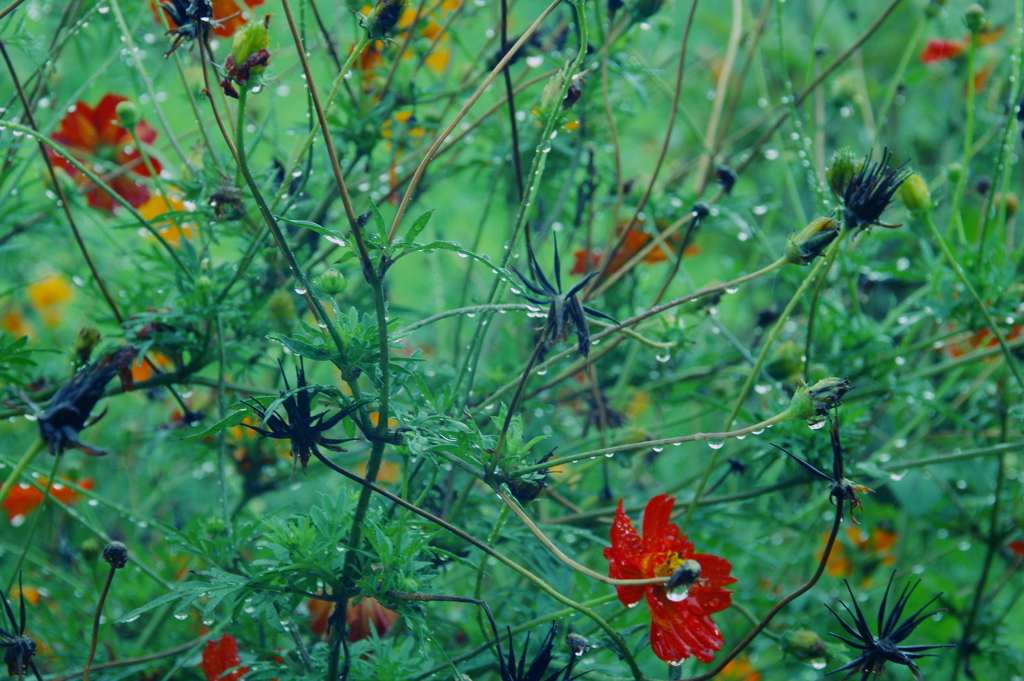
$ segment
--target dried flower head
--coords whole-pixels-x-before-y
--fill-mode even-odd
[[[184,42],[199,40],[206,42],[210,31],[213,26],[213,18],[214,14],[211,0],[170,0],[170,2],[161,2],[160,7],[175,26],[166,32],[173,38],[169,49],[164,55],[165,59],[172,53]]]
[[[513,266],[513,270],[519,277],[525,287],[538,296],[546,296],[542,299],[523,293],[518,294],[534,304],[549,306],[546,331],[548,343],[564,342],[568,340],[571,324],[577,335],[577,343],[579,351],[585,358],[589,356],[589,329],[585,314],[596,316],[617,323],[615,319],[603,313],[583,305],[576,296],[598,272],[593,272],[579,281],[566,292],[562,293],[560,270],[560,261],[556,243],[554,262],[556,287],[552,286],[537,262],[531,246],[528,251],[529,265],[534,281],[527,278]]]
[[[352,405],[327,418],[327,411],[312,415],[312,395],[319,391],[319,387],[307,388],[303,365],[300,357],[300,363],[296,370],[296,388],[294,393],[285,378],[286,391],[279,393],[279,401],[284,408],[289,420],[284,420],[255,401],[246,402],[262,420],[267,429],[242,424],[265,437],[290,440],[294,474],[298,461],[306,469],[311,453],[321,457],[318,447],[323,447],[332,451],[344,451],[336,445],[350,440],[325,438],[324,433],[359,408],[362,404]]]
[[[24,634],[26,626],[25,592],[21,585],[21,580],[19,575],[19,589],[21,593],[19,618],[16,619],[14,612],[2,590],[0,590],[0,599],[3,603],[4,612],[10,623],[10,631],[0,626],[0,647],[6,648],[3,658],[8,670],[9,676],[21,678],[31,670],[38,681],[42,681],[42,677],[33,659],[36,652],[36,642]],[[4,622],[2,616],[0,616],[0,623]]]
[[[41,437],[49,447],[51,454],[57,455],[69,448],[76,448],[90,455],[101,456],[107,453],[80,442],[78,435],[88,425],[92,409],[103,395],[107,384],[116,374],[120,374],[123,386],[131,387],[130,366],[138,351],[132,346],[125,346],[79,371],[63,386],[51,398],[45,411],[38,414]]]
[[[792,264],[809,265],[816,257],[823,256],[825,251],[838,235],[840,230],[838,222],[833,217],[820,217],[813,220],[796,235],[788,239],[784,251],[787,261]]]
[[[858,672],[862,673],[861,681],[866,681],[874,674],[880,674],[886,662],[904,665],[911,669],[916,679],[922,679],[914,660],[933,655],[922,651],[940,648],[955,647],[951,644],[904,646],[900,645],[923,621],[942,610],[921,614],[925,609],[942,594],[937,594],[911,616],[900,622],[904,608],[920,580],[904,588],[891,612],[886,616],[886,603],[895,573],[894,571],[888,583],[878,612],[877,635],[872,634],[870,627],[853,594],[848,582],[844,579],[854,610],[840,600],[840,604],[854,620],[852,626],[830,607],[825,605],[854,640],[829,632],[833,636],[862,652],[854,661],[828,674],[849,670],[846,678]]]
[[[892,228],[899,226],[879,222],[879,218],[892,200],[897,190],[911,173],[906,167],[907,162],[895,168],[890,167],[891,152],[887,148],[878,164],[871,162],[871,152],[846,185],[842,194],[845,226],[849,229],[864,229],[871,225],[877,225]]]

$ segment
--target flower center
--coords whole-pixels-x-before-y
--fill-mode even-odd
[[[673,552],[669,552],[665,554],[665,560],[654,569],[654,575],[660,577],[669,577],[677,571],[681,567],[685,560],[680,554]]]

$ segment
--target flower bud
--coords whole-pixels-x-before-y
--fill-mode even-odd
[[[346,287],[347,283],[343,274],[333,268],[325,271],[320,277],[318,282],[320,288],[325,294],[332,295],[340,294]]]
[[[804,368],[803,347],[792,341],[788,341],[779,345],[771,360],[767,363],[765,369],[769,376],[778,380],[785,380],[801,372]]]
[[[107,544],[103,550],[103,559],[114,569],[121,569],[125,567],[128,559],[128,552],[126,546],[120,542],[115,541]]]
[[[807,265],[823,253],[839,234],[840,229],[838,221],[831,217],[818,217],[810,223],[794,237],[788,239],[784,251],[788,263],[801,265]]]
[[[806,629],[793,631],[788,633],[785,640],[787,650],[799,659],[817,659],[826,656],[826,648],[825,643],[817,633]]]
[[[848,378],[829,377],[821,380],[810,386],[803,386],[798,388],[792,399],[790,409],[792,418],[798,418],[810,421],[820,421],[823,416],[827,415],[829,409],[840,406],[842,397],[852,388]]]
[[[997,211],[1001,211],[1005,205],[1006,219],[1011,220],[1019,209],[1019,199],[1016,194],[1009,192],[1005,194],[1001,193],[995,195],[994,202]]]
[[[826,178],[837,197],[842,197],[849,182],[859,170],[863,161],[849,148],[845,147],[834,152],[829,167],[826,171]]]
[[[95,538],[90,538],[83,541],[80,546],[80,550],[83,558],[90,563],[99,557],[101,553],[101,549],[98,542]]]
[[[976,34],[983,30],[986,24],[986,16],[984,8],[977,4],[970,4],[964,11],[964,22],[970,32]]]
[[[87,326],[80,329],[72,347],[73,356],[72,361],[73,365],[80,367],[86,365],[89,361],[92,353],[99,342],[101,336],[99,330],[91,326]]]
[[[575,633],[569,633],[566,637],[565,641],[570,648],[575,657],[579,657],[587,652],[590,647],[589,641],[584,637]]]
[[[962,164],[958,162],[952,162],[946,168],[946,173],[948,181],[955,186],[958,184],[964,173],[964,168]]]
[[[367,29],[370,38],[376,40],[384,40],[395,27],[408,4],[408,0],[377,0],[372,9],[368,18],[369,25]]]
[[[115,108],[115,113],[120,124],[126,129],[130,131],[134,129],[138,122],[138,112],[135,103],[130,100],[125,100],[118,103]]]
[[[260,50],[267,50],[270,44],[269,29],[270,14],[266,14],[262,20],[249,22],[235,33],[232,44],[231,56],[235,67],[239,68],[255,55],[259,54]],[[265,72],[265,65],[253,65],[248,70],[249,77],[257,76]]]
[[[897,192],[898,197],[908,210],[915,214],[930,212],[933,206],[927,183],[919,174],[914,173],[909,176],[900,186]]]

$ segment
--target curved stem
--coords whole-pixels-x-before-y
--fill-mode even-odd
[[[89,681],[90,669],[96,651],[103,607],[117,568],[111,565],[108,575],[100,596],[97,606],[93,624],[90,648],[83,672],[83,681]]]

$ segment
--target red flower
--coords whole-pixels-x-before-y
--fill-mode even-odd
[[[607,270],[608,275],[616,272],[652,240],[652,235],[633,227],[628,233],[623,243],[613,256]],[[585,249],[576,249],[574,253],[574,264],[570,274],[575,275],[585,274],[590,271],[596,269],[602,256],[602,252],[592,251],[588,254]],[[665,249],[667,244],[663,243],[650,251],[643,257],[642,262],[650,264],[664,261],[669,259],[669,255]],[[684,252],[684,256],[698,254],[699,250],[696,245],[691,244]],[[669,237],[667,246],[673,249],[677,248],[679,236]]]
[[[240,667],[225,675],[226,670],[237,668],[240,662],[238,652],[237,639],[226,633],[219,641],[208,641],[202,655],[202,661],[201,665],[207,681],[236,681],[249,671],[248,667]]]
[[[2,510],[6,513],[8,521],[13,523],[17,517],[23,521],[25,516],[37,508],[43,501],[43,493],[34,486],[26,483],[19,483],[11,488],[2,505]],[[55,482],[50,489],[51,496],[65,505],[74,505],[78,500],[78,493],[74,490],[59,482]],[[91,490],[94,484],[91,478],[81,479],[76,484],[80,487]],[[47,478],[43,477],[37,480],[38,484],[44,487],[48,484]]]
[[[920,53],[920,61],[925,64],[933,64],[954,58],[963,53],[966,48],[964,42],[960,40],[938,39],[933,39],[928,41],[926,48]]]
[[[1019,557],[1024,558],[1024,540],[1015,540],[1010,542],[1009,542],[1007,546],[1013,555]]]
[[[652,649],[661,660],[676,666],[693,654],[702,662],[710,662],[725,642],[710,615],[728,608],[731,603],[731,592],[721,588],[737,580],[730,576],[731,564],[722,558],[707,554],[695,554],[693,545],[670,520],[675,497],[660,495],[650,499],[643,516],[643,539],[635,530],[620,500],[611,530],[611,546],[603,551],[609,563],[609,576],[618,579],[639,579],[671,576],[690,559],[700,564],[700,576],[692,585],[681,600],[671,600],[664,585],[616,587],[620,601],[628,607],[635,606],[645,595],[652,619],[650,637]]]
[[[52,139],[68,148],[75,156],[92,165],[93,170],[104,179],[115,192],[136,208],[146,203],[150,196],[149,190],[130,177],[128,172],[147,177],[151,174],[137,148],[130,132],[119,124],[115,113],[116,106],[127,98],[107,93],[94,109],[80,100],[61,121],[59,130],[52,135]],[[90,206],[113,212],[117,203],[111,195],[95,186],[62,156],[50,151],[51,161],[63,170],[81,186],[85,188]],[[152,144],[157,135],[156,131],[141,119],[134,130],[143,144]],[[151,157],[152,166],[158,174],[161,169],[159,162]]]
[[[212,0],[213,14],[213,33],[222,37],[230,37],[235,31],[246,23],[251,17],[249,12],[242,13],[240,9],[250,8],[263,4],[266,0]],[[155,2],[150,2],[150,8],[159,23],[159,11]],[[179,27],[168,16],[168,22],[172,29]]]
[[[345,612],[347,631],[346,641],[350,643],[370,637],[371,625],[379,638],[385,636],[399,618],[399,614],[384,607],[374,598],[364,596],[356,604],[353,599],[349,599]],[[322,637],[326,636],[328,630],[329,618],[333,610],[332,602],[316,599],[309,599],[308,604],[310,612],[310,628],[313,633]]]

